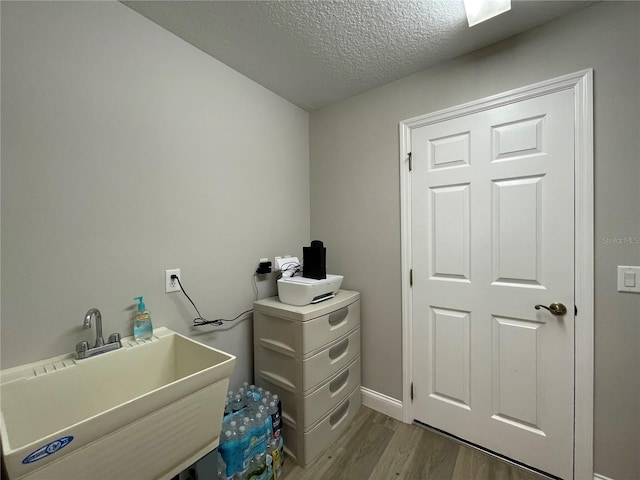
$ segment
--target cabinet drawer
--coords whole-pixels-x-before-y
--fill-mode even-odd
[[[338,405],[312,429],[306,433],[289,425],[285,422],[283,426],[283,435],[286,453],[291,456],[294,461],[303,467],[307,466],[316,459],[335,442],[338,437],[345,431],[356,415],[361,405],[361,395],[360,388],[356,388],[345,400]]]
[[[359,328],[345,338],[334,343],[308,359],[302,361],[303,376],[302,381],[302,391],[305,395],[309,393],[325,380],[339,371],[348,365],[360,355],[360,330]]]
[[[254,314],[254,339],[255,343],[297,358],[308,357],[329,343],[359,327],[360,321],[360,301],[358,300],[336,310],[305,321],[294,320],[258,310]]]
[[[360,301],[358,300],[352,304],[323,316],[302,323],[302,354],[304,355],[317,350],[329,343],[360,326]]]
[[[256,345],[254,353],[255,369],[255,375],[298,395],[308,395],[325,381],[353,362],[360,354],[360,329],[358,328],[347,336],[332,343],[324,349],[307,359],[303,360],[297,360],[279,352],[265,347],[260,344]]]
[[[334,376],[321,387],[309,395],[303,398],[302,425],[302,429],[306,431],[322,418],[326,413],[334,408],[350,394],[355,388],[360,389],[361,373],[360,358],[357,358],[353,363]]]
[[[257,372],[256,377],[256,384],[279,395],[282,402],[283,418],[288,424],[302,431],[308,431],[323,417],[350,394],[356,388],[360,388],[361,372],[360,357],[329,379],[316,390],[307,396],[296,394],[282,388],[274,383],[269,377]]]

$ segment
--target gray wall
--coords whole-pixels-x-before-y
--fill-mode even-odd
[[[102,309],[106,331],[130,332],[132,296],[144,295],[156,325],[164,325],[241,356],[233,382],[245,381],[250,372],[250,326],[248,321],[226,330],[190,328],[193,310],[181,294],[164,294],[164,269],[181,267],[185,286],[205,316],[233,316],[251,305],[253,291],[251,277],[259,257],[285,253],[297,254],[309,240],[309,173],[311,180],[311,237],[326,241],[331,271],[345,274],[345,287],[363,292],[363,386],[401,399],[400,219],[398,121],[588,67],[595,68],[596,238],[596,385],[595,451],[596,471],[617,480],[640,478],[638,447],[640,443],[640,296],[615,292],[615,265],[640,264],[640,248],[621,239],[640,236],[640,58],[640,5],[631,3],[598,5],[486,49],[311,114],[311,168],[309,172],[309,115],[117,3],[2,2],[2,264],[1,314],[2,368],[70,351],[76,342],[92,335],[79,327],[84,313],[91,305]],[[278,189],[278,173],[287,170],[293,179],[285,190]],[[258,283],[261,297],[273,293],[273,282]]]
[[[311,237],[323,239],[332,253],[336,271],[345,275],[344,288],[362,291],[363,386],[401,400],[402,392],[399,152],[398,121],[591,67],[595,68],[595,254],[596,258],[595,381],[595,471],[618,480],[640,478],[640,295],[616,293],[616,265],[640,265],[640,214],[640,54],[640,4],[605,2],[492,46],[310,114]]]
[[[164,269],[181,268],[183,284],[205,318],[232,317],[252,306],[254,295],[252,276],[260,257],[287,253],[300,255],[302,246],[309,243],[308,114],[117,2],[2,2],[2,368],[72,351],[77,341],[96,335],[81,328],[84,313],[92,306],[102,310],[105,334],[116,331],[131,335],[133,296],[144,295],[155,326],[163,325],[239,356],[233,383],[249,380],[252,372],[251,320],[224,329],[210,327],[193,330],[190,325],[196,314],[182,293],[164,294]],[[258,283],[261,296],[274,294],[273,279]],[[278,187],[282,171],[290,175],[286,190]]]

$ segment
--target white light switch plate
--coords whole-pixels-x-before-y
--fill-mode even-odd
[[[617,288],[619,292],[625,292],[640,293],[640,266],[618,266],[617,274]]]

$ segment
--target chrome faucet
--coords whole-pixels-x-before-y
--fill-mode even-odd
[[[96,355],[117,349],[122,347],[119,333],[115,333],[109,336],[108,342],[106,344],[102,335],[102,320],[100,311],[95,308],[91,308],[86,314],[84,319],[83,326],[86,329],[91,328],[91,324],[92,318],[95,318],[96,334],[95,346],[91,347],[88,341],[79,342],[76,346],[76,359],[82,359]]]
[[[84,320],[83,326],[86,330],[91,328],[91,321],[92,317],[95,317],[96,333],[96,339],[94,347],[95,348],[99,347],[104,345],[104,340],[102,336],[102,323],[101,314],[99,310],[95,308],[91,308],[86,314]]]

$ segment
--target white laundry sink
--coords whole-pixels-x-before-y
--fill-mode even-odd
[[[152,340],[137,343],[132,336],[122,340],[123,348],[82,360],[75,360],[75,354],[69,354],[13,368],[0,372],[1,416],[1,436],[4,461],[10,478],[47,479],[139,479],[170,478],[216,447],[231,373],[235,363],[235,357],[190,339],[165,328],[156,328]]]

